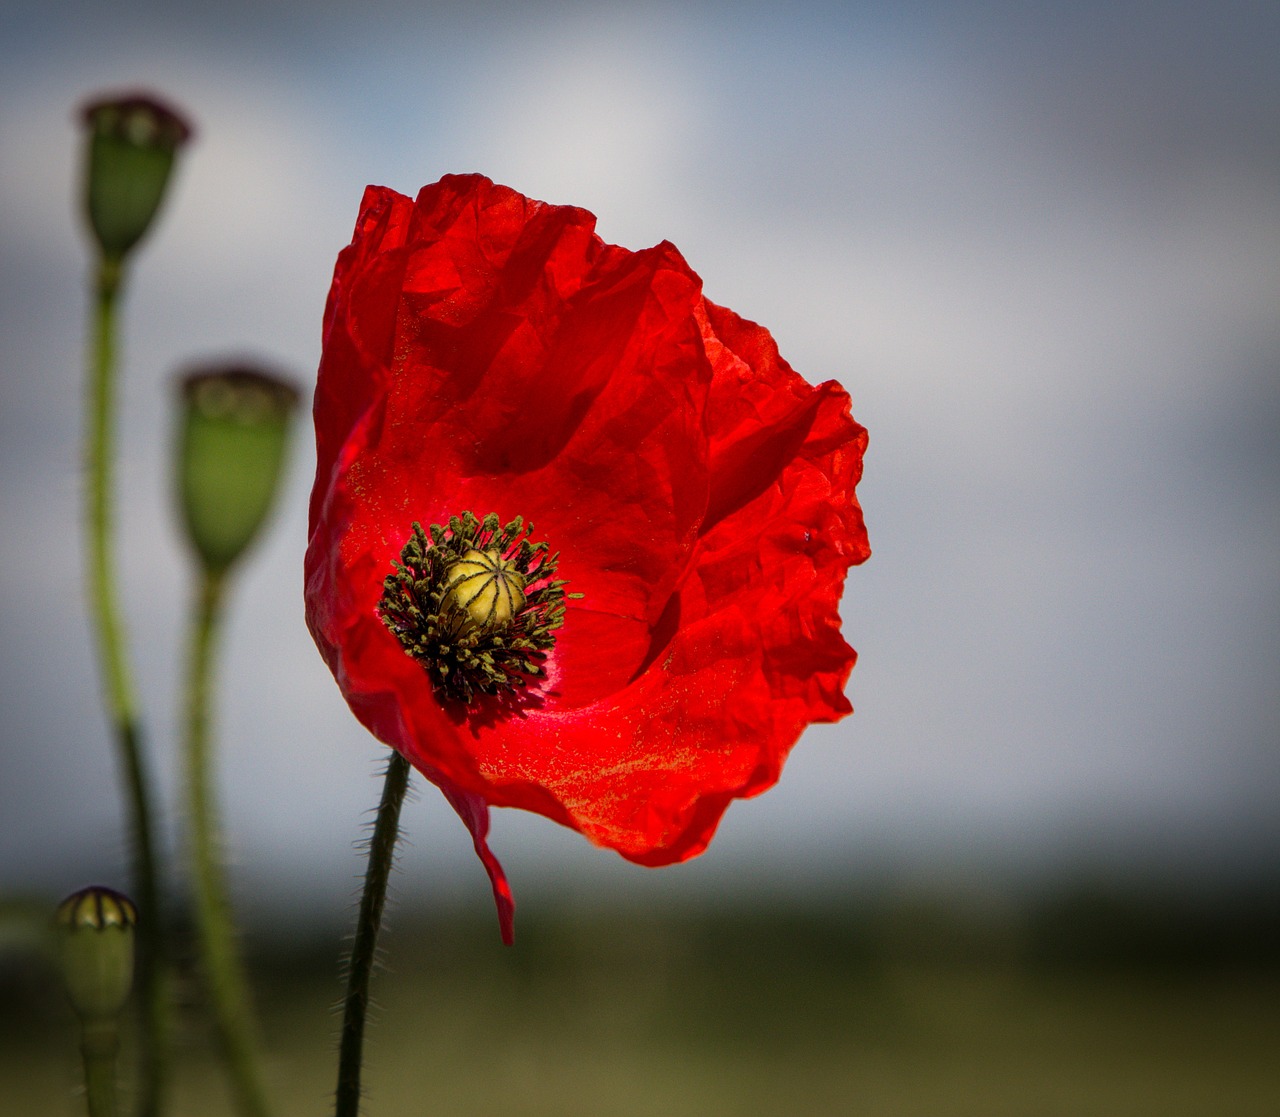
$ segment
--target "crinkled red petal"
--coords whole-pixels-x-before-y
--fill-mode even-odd
[[[471,829],[502,906],[511,896],[484,840],[488,805],[517,806],[542,813],[637,862],[654,865],[686,859],[704,849],[729,802],[770,787],[804,726],[850,712],[843,689],[856,657],[840,635],[839,604],[846,569],[870,553],[856,496],[866,438],[836,382],[812,387],[782,360],[767,330],[703,299],[700,280],[669,243],[636,253],[602,243],[586,211],[537,203],[475,175],[426,187],[415,201],[370,187],[351,245],[339,258],[328,306],[316,405],[318,465],[307,560],[307,616],[318,645],[358,718],[442,786]],[[427,673],[405,654],[375,613],[383,582],[415,522],[442,522],[463,511],[525,517],[560,556],[560,573],[575,593],[542,682],[512,716],[483,701],[468,711],[436,700]]]

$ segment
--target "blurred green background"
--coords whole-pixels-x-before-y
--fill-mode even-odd
[[[490,911],[458,912],[431,919],[409,909],[394,913],[376,993],[365,1078],[368,1114],[521,1115],[544,1117],[711,1117],[806,1114],[943,1117],[1256,1117],[1275,1117],[1280,1094],[1280,896],[1253,890],[1200,899],[1080,885],[1019,899],[871,890],[820,910],[757,902],[736,907],[543,906],[523,917],[514,948],[501,948]],[[280,937],[264,927],[249,937],[258,975],[272,1082],[283,1117],[326,1113],[334,1076],[340,933]],[[47,969],[16,965],[12,952],[0,972],[0,1114],[79,1114],[74,1036]],[[185,1117],[219,1117],[232,1111],[198,1010],[198,987],[189,971],[184,986],[177,1112]]]

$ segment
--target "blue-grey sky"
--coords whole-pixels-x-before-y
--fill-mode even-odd
[[[786,358],[812,380],[840,378],[872,437],[862,494],[874,556],[848,580],[845,633],[861,655],[850,686],[855,716],[806,735],[775,790],[731,809],[709,853],[693,865],[656,873],[625,864],[543,819],[499,811],[493,838],[519,896],[538,888],[735,891],[763,873],[818,882],[884,863],[922,872],[1082,863],[1177,876],[1273,870],[1280,841],[1280,586],[1280,314],[1280,10],[1270,4],[875,5],[657,4],[231,4],[183,15],[158,4],[8,3],[0,10],[0,725],[0,888],[68,889],[125,863],[114,760],[99,710],[80,585],[78,465],[87,254],[76,212],[77,104],[101,90],[150,87],[187,108],[199,127],[157,231],[137,257],[125,311],[120,551],[153,755],[176,842],[175,716],[188,566],[175,534],[166,477],[174,369],[219,354],[256,355],[312,383],[328,277],[369,181],[411,193],[446,172],[480,171],[538,198],[591,208],[605,239],[637,249],[670,238],[704,278],[707,296],[771,327]],[[349,714],[303,627],[300,579],[312,455],[309,422],[301,427],[282,513],[234,591],[218,713],[228,842],[240,883],[319,905],[348,897],[357,865],[349,845],[376,794],[375,745]],[[432,788],[405,815],[411,838],[401,890],[488,892],[464,831]]]

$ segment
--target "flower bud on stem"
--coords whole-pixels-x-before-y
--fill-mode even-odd
[[[85,487],[86,580],[105,692],[104,698],[124,776],[133,856],[134,891],[144,915],[140,931],[139,982],[143,999],[141,1117],[156,1117],[162,1111],[167,1075],[167,1002],[161,892],[153,836],[151,787],[141,745],[138,711],[118,602],[112,514],[118,302],[122,290],[126,257],[154,220],[178,150],[190,131],[179,115],[152,98],[132,95],[94,101],[82,113],[88,131],[84,183],[85,213],[98,250],[94,280],[93,339],[86,386]]]
[[[117,1117],[116,1061],[120,1045],[120,1018],[129,997],[134,975],[134,940],[138,914],[130,899],[110,889],[94,886],[71,895],[59,907],[54,921],[58,932],[63,973],[69,998],[80,1020],[82,1032],[81,1047],[85,1076],[89,1117]]]
[[[259,532],[278,491],[297,391],[280,380],[244,366],[218,366],[197,371],[183,379],[176,465],[176,483],[183,525],[200,570],[191,627],[186,706],[186,748],[189,837],[200,957],[220,1044],[240,1112],[246,1117],[265,1117],[269,1108],[247,978],[240,955],[222,867],[211,758],[210,712],[216,645],[221,625],[227,574]]]

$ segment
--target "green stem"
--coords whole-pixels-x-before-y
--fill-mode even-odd
[[[204,572],[191,627],[187,684],[186,741],[188,807],[196,919],[201,963],[212,1004],[217,1034],[240,1112],[247,1117],[265,1117],[269,1112],[246,976],[239,956],[220,858],[219,835],[210,767],[209,714],[214,654],[220,626],[224,583],[222,574]]]
[[[85,1075],[87,1108],[89,1117],[118,1117],[116,1067],[119,1048],[119,1036],[117,1022],[113,1019],[87,1022],[83,1025],[81,1046]]]
[[[135,899],[140,910],[138,980],[142,1004],[142,1097],[140,1110],[143,1117],[155,1117],[162,1111],[167,1077],[167,1041],[168,1023],[162,909],[152,822],[153,811],[149,777],[143,756],[137,704],[118,605],[112,512],[115,424],[116,324],[123,269],[118,259],[103,259],[96,280],[93,352],[88,375],[88,419],[85,458],[86,484],[87,583],[108,712],[127,791]]]
[[[369,1000],[369,983],[398,833],[400,813],[408,783],[410,765],[400,753],[393,751],[388,765],[372,838],[356,933],[351,954],[341,1036],[335,1117],[358,1117],[361,1095],[361,1072],[364,1028]]]

